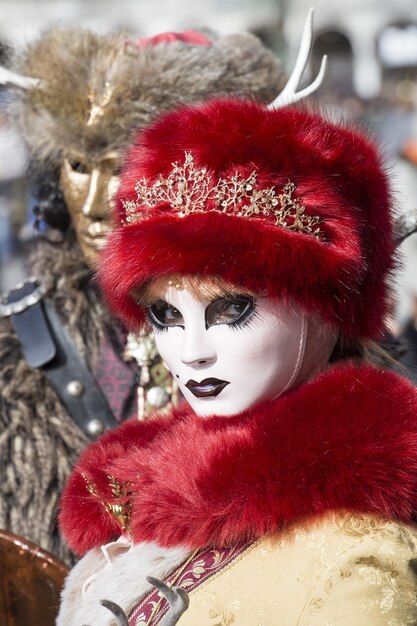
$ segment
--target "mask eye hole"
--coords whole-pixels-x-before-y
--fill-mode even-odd
[[[147,308],[149,320],[154,327],[159,328],[166,328],[178,326],[184,328],[184,323],[183,316],[179,310],[164,300],[158,300]]]
[[[206,321],[206,328],[217,325],[223,324],[235,326],[241,325],[250,318],[255,308],[255,303],[252,297],[244,295],[240,295],[232,297],[225,297],[216,299],[207,306],[205,315]]]
[[[72,171],[82,174],[87,174],[88,172],[88,166],[80,160],[76,159],[71,159],[68,161]]]

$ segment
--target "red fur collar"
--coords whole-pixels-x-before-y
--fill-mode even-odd
[[[340,508],[373,513],[409,521],[417,518],[417,398],[414,386],[394,374],[367,367],[338,366],[327,371],[311,382],[277,400],[264,404],[235,417],[198,418],[188,410],[177,410],[169,418],[142,423],[129,421],[87,449],[70,479],[62,500],[61,526],[71,547],[79,553],[109,540],[121,531],[95,495],[87,493],[84,475],[93,480],[103,499],[111,500],[107,475],[132,483],[132,518],[130,531],[135,542],[154,541],[165,546],[184,544],[193,548],[211,544],[221,545],[243,538],[251,539],[278,528],[293,520]]]

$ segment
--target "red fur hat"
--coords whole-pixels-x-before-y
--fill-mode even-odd
[[[382,331],[387,302],[387,275],[392,267],[394,246],[390,208],[391,201],[387,178],[375,145],[358,131],[329,121],[321,114],[294,105],[273,111],[257,103],[233,99],[216,99],[198,106],[184,107],[163,117],[140,135],[128,156],[117,201],[119,225],[110,237],[108,246],[103,256],[101,284],[112,307],[131,328],[143,322],[143,311],[131,296],[132,289],[162,275],[183,275],[220,276],[230,283],[277,298],[293,298],[307,310],[316,310],[350,337],[375,337]]]

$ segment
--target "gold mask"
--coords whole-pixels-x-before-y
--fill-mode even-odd
[[[97,266],[100,252],[104,248],[107,236],[112,228],[112,200],[118,188],[119,178],[117,174],[119,166],[119,158],[117,152],[112,152],[105,155],[98,161],[91,163],[83,156],[75,155],[65,159],[60,174],[60,183],[68,210],[70,214],[79,244],[88,265],[94,270]]]

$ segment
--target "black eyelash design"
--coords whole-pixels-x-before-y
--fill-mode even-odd
[[[253,318],[253,316],[256,312],[256,300],[250,296],[243,294],[233,295],[229,297],[220,298],[220,300],[224,300],[231,303],[236,302],[245,302],[247,305],[246,310],[235,320],[228,322],[223,323],[233,330],[236,330],[246,326]],[[206,317],[206,329],[215,326],[216,324],[209,325]]]
[[[239,318],[226,324],[228,327],[235,330],[243,328],[249,324],[253,319],[259,315],[257,308],[255,299],[245,295],[240,296],[242,297],[237,296],[231,297],[229,301],[237,301],[245,299],[249,305]],[[147,318],[155,333],[166,332],[170,326],[162,324],[156,318],[151,309],[152,305],[148,305],[146,308]],[[208,328],[207,323],[205,328]]]
[[[153,305],[148,305],[146,308],[147,318],[155,333],[165,332],[168,330],[168,326],[163,325],[158,322],[151,312],[151,306]]]
[[[236,320],[227,325],[234,330],[238,330],[244,328],[250,324],[255,318],[259,317],[259,312],[256,305],[256,299],[251,298],[251,304],[243,314]]]

